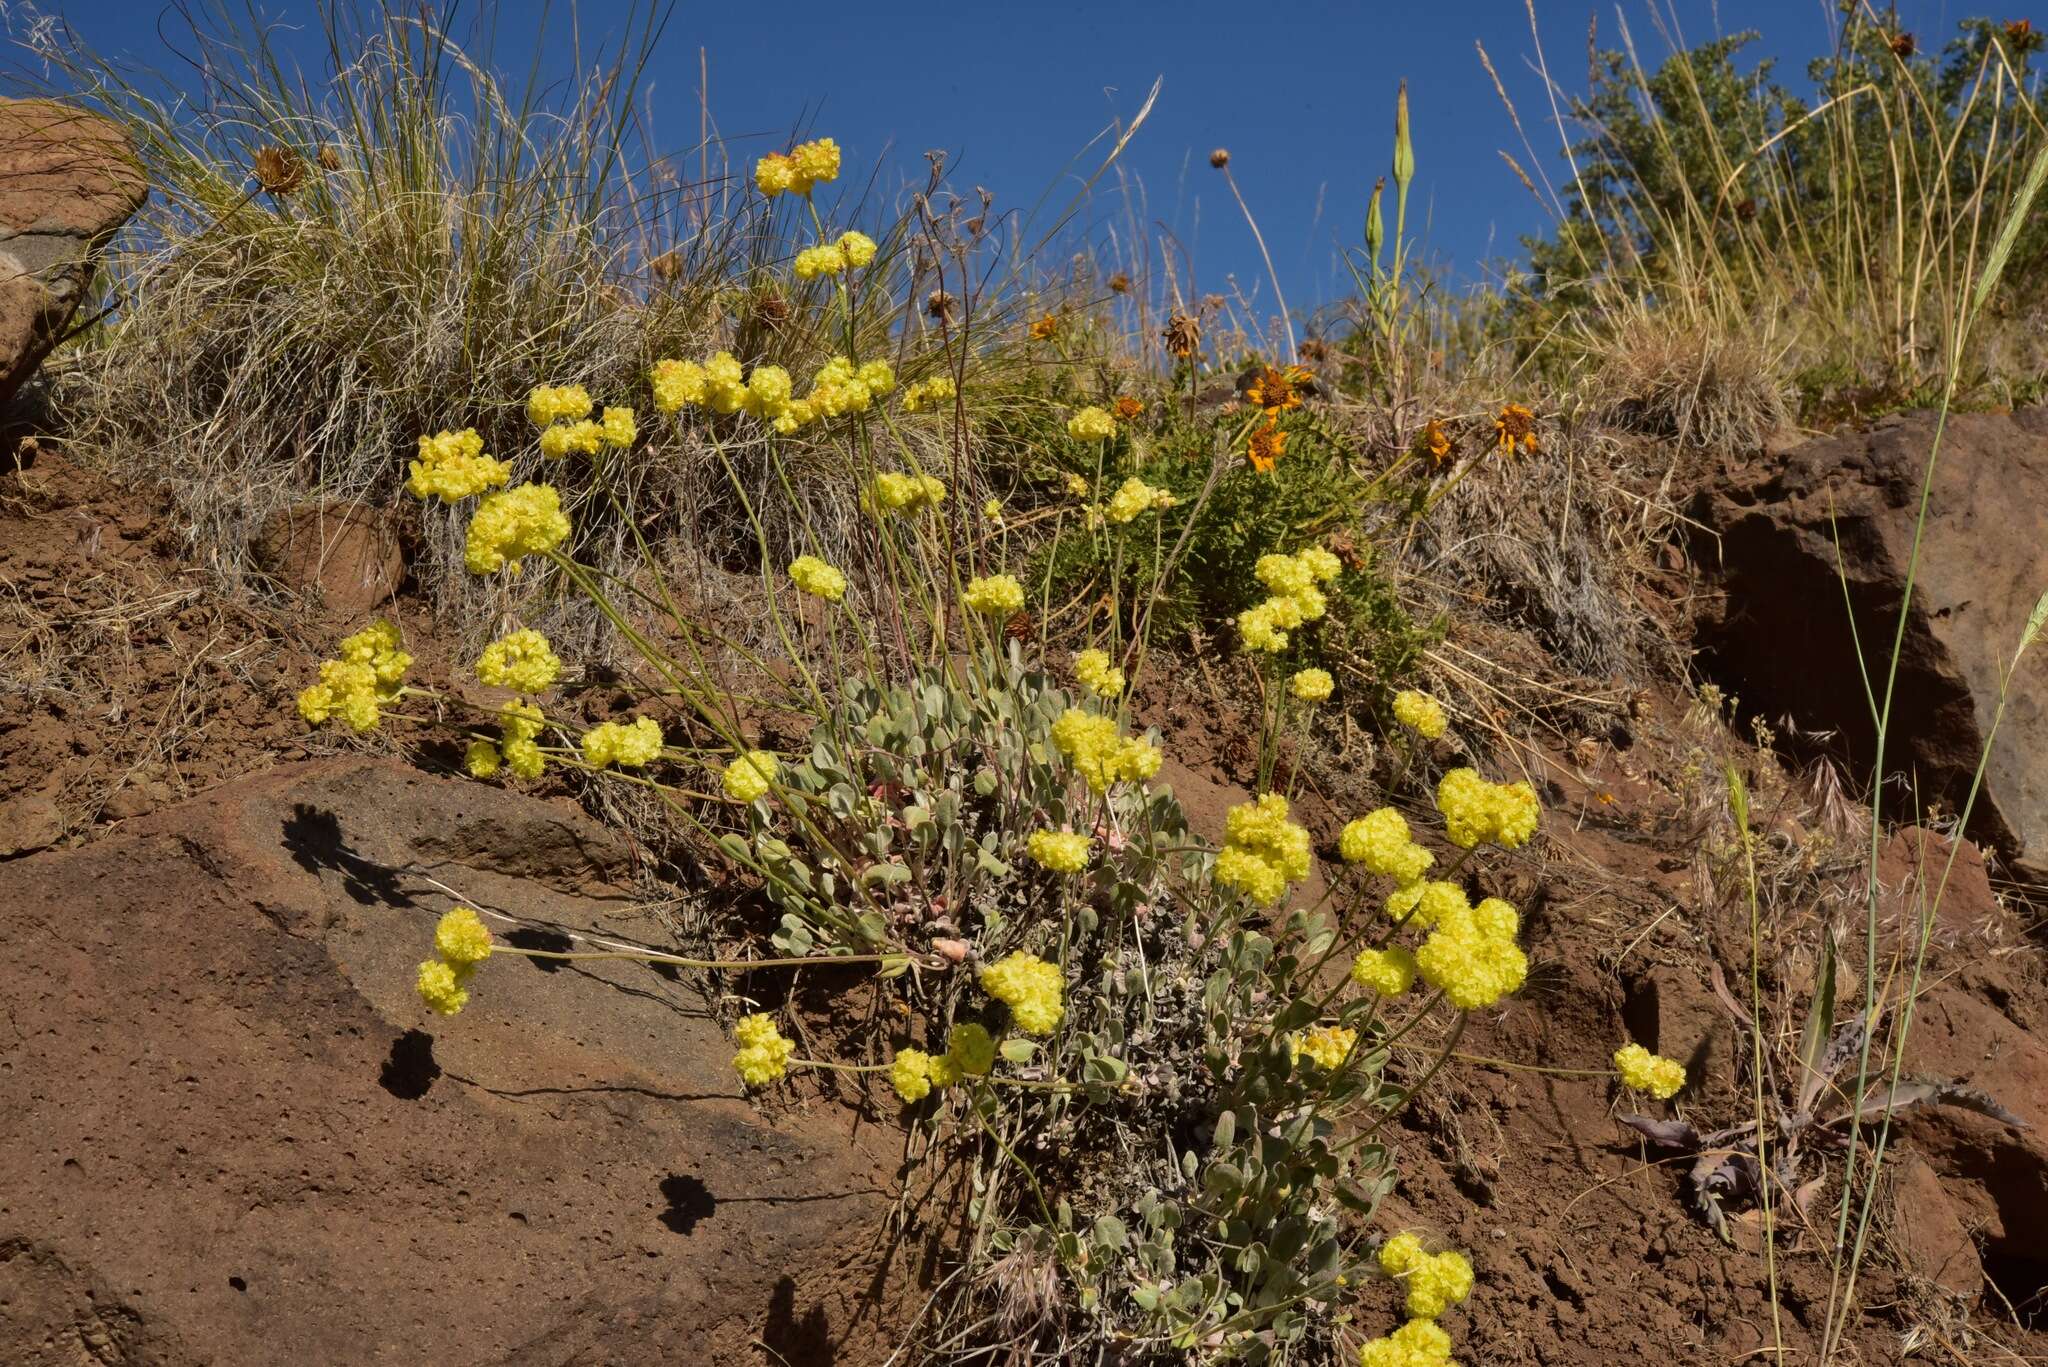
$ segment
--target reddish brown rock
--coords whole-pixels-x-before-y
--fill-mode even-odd
[[[404,556],[395,518],[390,510],[352,502],[332,501],[281,509],[267,520],[250,548],[257,566],[296,592],[318,592],[325,607],[340,617],[365,616],[388,601],[404,577]]]
[[[1859,641],[1876,687],[1881,688],[1911,560],[1921,483],[1935,433],[1932,417],[1913,414],[1862,433],[1816,441],[1750,462],[1726,462],[1692,511],[1705,529],[1696,550],[1720,592],[1706,599],[1701,638],[1709,671],[1741,695],[1742,705],[1831,745],[1867,774],[1876,737],[1855,649]],[[2006,415],[1964,414],[1951,417],[1933,479],[1911,610],[1907,618],[1886,762],[1887,773],[1907,777],[1922,801],[1960,810],[1990,729],[2004,675],[2036,603],[2048,585],[2048,409]],[[2035,876],[2048,871],[2048,652],[2037,646],[2015,676],[1970,830]],[[1894,815],[1916,815],[1894,798]]]
[[[577,812],[479,784],[436,779],[382,760],[289,765],[132,822],[91,846],[0,865],[0,916],[9,946],[0,986],[0,1361],[441,1363],[752,1362],[761,1341],[792,1362],[874,1363],[901,1337],[867,1310],[901,1137],[828,1108],[808,1115],[745,1097],[728,1063],[733,1047],[695,984],[638,964],[555,966],[503,955],[481,965],[470,1006],[451,1020],[427,1014],[410,985],[446,899],[429,876],[482,905],[576,930],[601,924],[624,936],[659,934],[615,883],[628,869],[624,844]]]
[[[90,285],[99,249],[144,202],[148,184],[125,135],[107,119],[49,100],[0,100],[0,407],[4,407],[62,336]]]

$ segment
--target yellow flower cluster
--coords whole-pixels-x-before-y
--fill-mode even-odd
[[[989,616],[1007,618],[1022,609],[1025,600],[1022,586],[1014,576],[1005,574],[971,579],[965,587],[962,597],[963,604],[972,611]]]
[[[1402,995],[1412,987],[1417,971],[1416,961],[1412,951],[1398,946],[1385,949],[1364,949],[1356,956],[1350,970],[1350,978],[1357,985],[1389,998]]]
[[[586,732],[581,738],[580,746],[586,762],[597,768],[613,763],[622,768],[644,766],[659,757],[663,747],[663,737],[659,723],[652,718],[642,717],[627,725],[611,721],[604,722]]]
[[[996,1055],[996,1044],[982,1026],[971,1022],[954,1026],[950,1033],[947,1052],[937,1056],[912,1048],[899,1049],[890,1067],[891,1081],[900,1098],[908,1105],[922,1099],[935,1089],[943,1089],[959,1082],[962,1077],[985,1075],[993,1066]]]
[[[903,410],[907,413],[915,413],[936,407],[957,397],[957,385],[952,377],[942,375],[912,384],[905,389],[902,401]]]
[[[496,745],[485,739],[472,740],[465,751],[465,768],[476,778],[489,778],[496,774],[502,762],[517,777],[527,779],[538,778],[545,768],[545,756],[536,741],[546,721],[538,706],[515,702],[499,710],[501,739]]]
[[[878,515],[886,513],[913,513],[935,508],[948,496],[945,484],[934,476],[892,472],[884,472],[876,476],[873,484],[863,496],[863,503],[867,510]]]
[[[763,750],[753,750],[742,753],[723,769],[721,780],[722,788],[727,797],[746,803],[754,802],[767,795],[779,770],[779,763],[773,753]]]
[[[1074,675],[1078,682],[1099,697],[1108,699],[1122,694],[1127,682],[1124,671],[1114,666],[1109,655],[1104,650],[1089,648],[1076,653],[1073,662]]]
[[[1359,1359],[1360,1367],[1458,1367],[1457,1361],[1450,1357],[1451,1339],[1442,1328],[1429,1319],[1412,1319],[1390,1335],[1361,1344]]]
[[[561,511],[558,491],[551,485],[528,483],[487,495],[480,503],[468,529],[464,563],[473,574],[489,574],[509,566],[517,573],[522,556],[549,552],[570,534],[570,522]]]
[[[1405,887],[1421,879],[1435,859],[1431,853],[1413,841],[1406,820],[1391,807],[1383,807],[1347,824],[1339,836],[1339,853],[1346,862],[1360,865],[1372,874],[1389,877]]]
[[[1128,477],[1109,500],[1105,509],[1108,520],[1120,525],[1129,523],[1148,511],[1157,511],[1175,507],[1178,501],[1168,490],[1150,485],[1136,476]]]
[[[1086,835],[1069,831],[1040,830],[1032,833],[1027,840],[1027,853],[1033,861],[1054,872],[1065,874],[1078,873],[1087,866],[1091,851],[1090,840]]]
[[[1050,731],[1055,748],[1075,765],[1093,793],[1101,794],[1118,781],[1145,781],[1157,774],[1164,757],[1157,747],[1139,738],[1120,736],[1114,718],[1071,707],[1056,721]]]
[[[1675,1060],[1653,1054],[1640,1044],[1630,1043],[1617,1050],[1613,1057],[1615,1067],[1624,1085],[1634,1090],[1645,1092],[1660,1100],[1668,1100],[1682,1090],[1686,1082],[1685,1066]]]
[[[1519,848],[1531,838],[1538,824],[1539,806],[1533,789],[1526,781],[1503,785],[1487,782],[1469,767],[1450,770],[1439,783],[1436,802],[1445,819],[1448,838],[1459,847],[1469,849],[1481,843],[1495,843],[1509,849]]]
[[[581,385],[563,386],[536,386],[529,392],[527,410],[530,421],[536,426],[544,428],[559,422],[573,422],[588,418],[594,406],[590,394]]]
[[[833,139],[826,137],[799,144],[788,153],[772,153],[758,161],[755,170],[755,183],[764,196],[772,198],[784,193],[808,195],[816,184],[830,182],[836,179],[841,165],[841,152]]]
[[[842,602],[846,588],[846,579],[842,572],[819,557],[804,555],[792,561],[788,569],[790,577],[800,591],[831,602]]]
[[[1288,632],[1307,622],[1321,618],[1327,610],[1327,598],[1320,585],[1334,579],[1341,569],[1341,563],[1334,554],[1315,546],[1293,555],[1273,553],[1261,556],[1255,567],[1255,575],[1271,595],[1259,605],[1241,612],[1235,621],[1245,648],[1277,653],[1288,647]]]
[[[1407,1291],[1406,1310],[1417,1321],[1433,1321],[1447,1309],[1465,1300],[1472,1290],[1474,1278],[1470,1261],[1462,1254],[1452,1251],[1431,1255],[1424,1248],[1419,1238],[1411,1233],[1400,1233],[1382,1244],[1378,1257],[1383,1272],[1404,1282]]]
[[[454,1015],[466,1005],[469,996],[468,985],[477,965],[492,953],[491,935],[474,909],[459,906],[439,918],[434,939],[438,957],[419,964],[415,989],[427,1007],[440,1015]]]
[[[1306,1031],[1295,1032],[1289,1039],[1290,1049],[1294,1054],[1306,1057],[1323,1070],[1334,1070],[1342,1066],[1352,1053],[1357,1041],[1358,1033],[1356,1029],[1330,1026],[1325,1026]]]
[[[509,688],[521,694],[537,694],[550,688],[559,676],[562,665],[544,634],[530,629],[522,629],[510,633],[484,647],[476,667],[478,678],[487,686]]]
[[[979,981],[989,995],[1007,1005],[1018,1028],[1030,1034],[1045,1035],[1055,1030],[1064,1016],[1063,981],[1059,966],[1026,951],[1016,951],[980,970]]]
[[[374,730],[381,718],[381,707],[397,698],[413,658],[400,648],[398,629],[388,621],[380,621],[344,639],[339,645],[339,658],[321,662],[318,682],[301,691],[297,698],[298,713],[310,724],[318,726],[337,714],[356,731]]]
[[[741,1046],[733,1060],[733,1065],[747,1085],[760,1087],[784,1077],[794,1049],[793,1043],[781,1035],[772,1017],[764,1013],[755,1013],[742,1017],[736,1026],[735,1034]]]
[[[1290,686],[1292,694],[1297,700],[1314,703],[1325,701],[1331,697],[1334,691],[1334,680],[1328,671],[1318,668],[1306,668],[1294,674]]]
[[[799,278],[808,279],[836,275],[850,268],[863,268],[872,262],[878,250],[875,241],[861,233],[849,230],[835,242],[807,248],[797,253],[794,262],[794,271]]]
[[[1478,1009],[1520,989],[1527,976],[1527,959],[1515,941],[1520,919],[1513,906],[1498,898],[1487,898],[1476,907],[1465,907],[1462,892],[1436,912],[1433,931],[1414,957],[1421,977],[1460,1010]],[[1424,884],[1428,890],[1453,886],[1445,883]]]
[[[423,500],[434,496],[449,502],[504,486],[510,479],[510,466],[483,453],[481,437],[473,428],[418,437],[418,459],[409,463],[408,493]]]
[[[1440,881],[1415,881],[1398,888],[1387,898],[1386,907],[1390,918],[1424,929],[1433,927],[1447,915],[1463,914],[1471,908],[1462,887],[1455,883]]]
[[[1217,856],[1215,875],[1217,883],[1237,889],[1259,905],[1272,905],[1284,896],[1288,884],[1307,877],[1311,867],[1310,839],[1307,830],[1288,819],[1289,805],[1282,795],[1270,793],[1231,809],[1226,816],[1225,844]]]
[[[1108,411],[1096,406],[1088,406],[1079,410],[1070,417],[1067,424],[1067,432],[1074,440],[1105,440],[1115,435],[1116,425],[1113,417]]]
[[[1416,690],[1409,689],[1398,691],[1392,703],[1396,721],[1413,729],[1424,738],[1433,740],[1442,736],[1448,724],[1441,705],[1431,696]]]
[[[576,422],[557,424],[544,429],[540,438],[541,455],[550,460],[561,460],[572,454],[595,455],[604,445],[602,425],[596,421],[585,419]]]

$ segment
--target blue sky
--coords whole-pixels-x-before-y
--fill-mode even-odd
[[[1270,309],[1271,288],[1244,220],[1206,156],[1225,145],[1296,313],[1344,293],[1339,249],[1360,239],[1366,194],[1388,165],[1396,84],[1409,80],[1418,172],[1410,211],[1431,256],[1468,278],[1549,219],[1498,156],[1502,148],[1535,170],[1473,47],[1484,42],[1552,179],[1559,169],[1527,14],[1519,0],[1262,4],[1125,0],[1121,4],[837,3],[678,0],[661,41],[647,104],[659,146],[682,150],[697,142],[700,48],[709,67],[709,104],[719,129],[750,162],[802,124],[837,137],[852,167],[880,166],[885,191],[922,179],[924,150],[943,147],[956,188],[988,187],[999,211],[1027,209],[1048,191],[1063,203],[1079,185],[1070,160],[1114,119],[1134,116],[1155,78],[1164,78],[1156,108],[1122,163],[1151,228],[1169,227],[1193,260],[1194,292],[1225,291],[1231,280]],[[1540,37],[1551,71],[1570,89],[1584,87],[1588,19],[1597,16],[1602,47],[1616,45],[1621,16],[1647,60],[1667,51],[1658,23],[1692,41],[1751,27],[1764,31],[1756,54],[1782,57],[1794,72],[1829,43],[1836,0],[1625,0],[1595,4],[1539,0]],[[171,73],[176,63],[158,35],[164,0],[39,0],[105,53]],[[532,0],[497,3],[497,61],[521,68],[538,50],[544,71],[570,75],[569,8]],[[315,0],[252,0],[264,15],[298,34],[283,45],[319,61]],[[1936,0],[1899,0],[1900,20],[1936,47],[1973,8]],[[584,0],[576,17],[586,40],[619,33],[629,8],[616,0]],[[1099,190],[1086,225],[1099,242],[1124,217],[1122,198]],[[477,0],[463,0],[457,31],[475,18]]]

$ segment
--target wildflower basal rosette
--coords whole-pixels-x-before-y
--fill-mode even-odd
[[[1617,1050],[1613,1057],[1615,1067],[1624,1085],[1633,1090],[1644,1092],[1660,1100],[1669,1100],[1684,1088],[1686,1081],[1685,1067],[1677,1061],[1653,1054],[1640,1044],[1629,1043]]]
[[[1147,781],[1158,772],[1164,757],[1157,747],[1144,740],[1120,735],[1114,718],[1071,707],[1052,725],[1051,736],[1055,749],[1073,763],[1093,793],[1102,793],[1118,781]]]
[[[735,1035],[741,1047],[733,1059],[733,1066],[748,1086],[764,1086],[785,1076],[795,1046],[781,1035],[772,1017],[760,1012],[741,1017],[735,1028]]]
[[[601,768],[611,763],[623,768],[645,766],[659,757],[663,748],[663,737],[659,723],[652,718],[642,717],[629,724],[607,721],[586,732],[579,741],[586,763]]]
[[[979,980],[984,990],[993,998],[1007,1005],[1018,1028],[1029,1034],[1046,1035],[1053,1032],[1064,1017],[1063,980],[1059,966],[1026,951],[1016,951],[980,970]]]
[[[571,531],[567,517],[561,512],[559,492],[551,485],[527,483],[486,496],[480,503],[468,530],[464,562],[473,574],[490,574],[509,567],[516,572],[523,557],[552,551]]]
[[[1306,878],[1311,870],[1310,839],[1307,830],[1288,819],[1289,805],[1282,795],[1270,793],[1231,809],[1226,817],[1226,840],[1216,859],[1215,878],[1219,884],[1236,889],[1260,906],[1272,905],[1283,897],[1289,884]]]
[[[508,484],[511,466],[484,454],[482,438],[473,428],[457,432],[444,432],[418,438],[418,459],[409,463],[408,493],[422,499],[437,498],[449,503]]]

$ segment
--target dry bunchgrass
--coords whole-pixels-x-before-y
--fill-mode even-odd
[[[1682,447],[1714,451],[1753,451],[1791,419],[1783,375],[1783,349],[1770,347],[1709,320],[1685,323],[1664,312],[1637,310],[1593,351],[1584,401],[1602,423],[1617,430],[1670,441]]]

